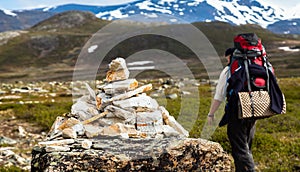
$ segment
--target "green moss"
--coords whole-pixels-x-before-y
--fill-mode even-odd
[[[70,112],[72,102],[64,102],[52,103],[48,102],[50,103],[33,104],[15,105],[12,107],[17,118],[27,120],[25,121],[36,123],[41,126],[44,130],[49,130],[56,118],[56,117],[65,113]]]
[[[23,170],[20,168],[13,166],[9,167],[0,167],[0,172],[23,172],[26,170]]]

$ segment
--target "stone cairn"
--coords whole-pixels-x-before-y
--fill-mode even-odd
[[[210,170],[225,171],[231,171],[231,160],[219,144],[205,140],[188,138],[189,134],[164,107],[158,105],[158,102],[145,94],[152,89],[152,85],[148,84],[140,86],[136,79],[129,79],[129,72],[126,65],[126,61],[122,58],[117,58],[109,64],[109,70],[106,76],[106,82],[98,87],[97,93],[86,84],[89,95],[83,96],[73,105],[70,113],[59,116],[53,124],[45,141],[41,142],[33,149],[32,154],[31,171],[145,171],[151,171],[155,170],[164,171]]]

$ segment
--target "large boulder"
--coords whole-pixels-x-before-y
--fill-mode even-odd
[[[115,171],[223,171],[232,171],[233,168],[231,159],[229,155],[223,151],[222,147],[217,143],[201,139],[184,138],[170,137],[172,138],[156,139],[129,139],[109,138],[93,140],[92,142],[91,149],[84,148],[84,140],[77,140],[73,143],[66,146],[55,146],[51,149],[45,149],[45,147],[38,146],[33,149],[32,154],[33,158],[31,162],[31,171]]]

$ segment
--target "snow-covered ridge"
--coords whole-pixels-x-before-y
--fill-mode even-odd
[[[274,8],[269,5],[265,4],[263,5],[257,1],[253,4],[253,0],[251,4],[244,4],[237,0],[230,2],[214,0],[207,0],[208,4],[214,7],[218,10],[218,14],[220,14],[215,17],[216,20],[227,22],[231,22],[238,25],[243,24],[258,24],[262,26],[263,27],[268,27],[266,26],[273,23],[276,21],[280,20],[285,19],[283,10]]]
[[[214,20],[227,22],[238,25],[243,24],[258,24],[263,27],[267,27],[268,25],[280,20],[287,19],[288,17],[282,8],[275,7],[260,0],[231,0],[233,1],[221,0],[140,0],[118,8],[108,10],[104,8],[95,15],[100,18],[105,19],[111,20],[118,19],[138,14],[146,15],[147,16],[155,14],[160,18],[159,14],[165,14],[172,15],[176,17],[181,18],[189,22],[204,21],[214,21]]]

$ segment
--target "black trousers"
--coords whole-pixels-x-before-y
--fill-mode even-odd
[[[251,150],[252,141],[254,137],[255,129],[255,120],[251,119],[239,119],[236,117],[231,117],[228,124],[227,129],[227,133],[232,149],[232,157],[233,155],[236,171],[237,172],[251,172],[255,171],[255,166]]]

